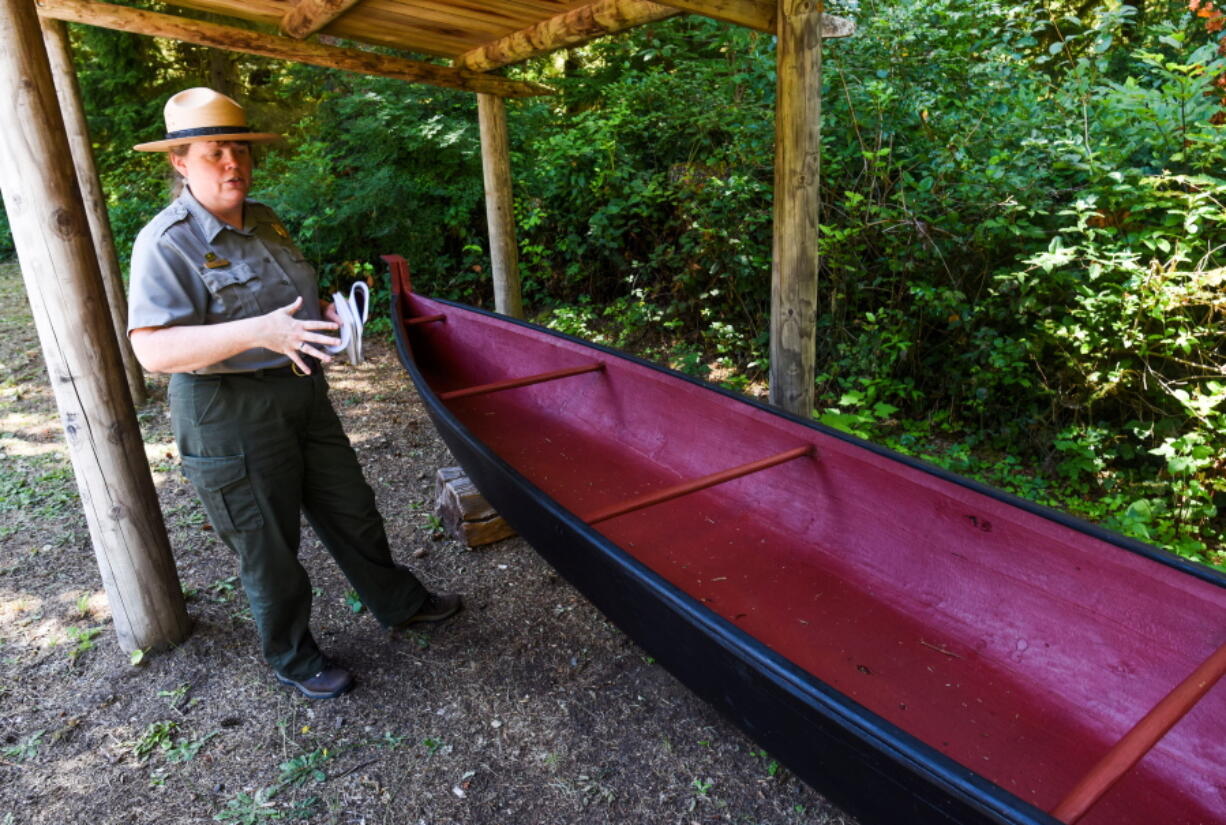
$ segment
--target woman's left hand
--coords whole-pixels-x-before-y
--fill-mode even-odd
[[[311,370],[304,360],[305,355],[324,363],[330,363],[332,358],[322,347],[339,345],[340,339],[323,334],[323,330],[333,331],[339,325],[332,321],[303,321],[295,318],[294,313],[300,308],[303,300],[300,296],[292,303],[258,318],[263,324],[263,347],[285,354],[304,374],[310,374]]]

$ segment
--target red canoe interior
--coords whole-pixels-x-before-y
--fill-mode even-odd
[[[958,762],[1043,810],[1051,810],[1122,735],[1226,640],[1226,590],[980,493],[649,368],[483,315],[469,313],[413,295],[405,317],[445,314],[447,320],[408,327],[414,359],[436,393],[600,362],[604,370],[445,402],[473,434],[555,500],[581,517],[643,494],[806,445],[817,452],[718,486],[600,522],[595,529],[685,592],[808,672]],[[1225,682],[1209,693],[1081,821],[1093,825],[1199,825],[1226,822],[1226,688]]]

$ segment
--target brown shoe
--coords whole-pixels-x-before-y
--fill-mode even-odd
[[[418,611],[412,616],[394,627],[393,631],[402,631],[418,624],[438,623],[452,617],[462,609],[462,598],[457,594],[431,594]]]
[[[300,681],[291,679],[279,673],[275,676],[280,683],[294,687],[307,697],[313,699],[326,699],[335,698],[347,692],[353,687],[354,683],[352,676],[347,670],[339,667],[327,667],[315,675]]]

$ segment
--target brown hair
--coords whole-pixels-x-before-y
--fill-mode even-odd
[[[179,197],[186,182],[184,178],[174,166],[170,156],[173,155],[181,158],[186,156],[190,145],[185,143],[169,147],[167,150],[167,162],[170,168],[169,177],[170,199],[173,203]]]

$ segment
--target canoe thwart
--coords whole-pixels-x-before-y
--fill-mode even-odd
[[[418,325],[427,323],[445,321],[447,315],[443,314],[433,314],[405,319],[404,324],[408,326]]]
[[[452,391],[439,393],[438,397],[442,400],[452,400],[527,386],[596,371],[603,371],[605,366],[599,362],[587,365],[559,370],[479,385]]]
[[[590,525],[724,483],[801,457],[814,456],[816,451],[813,445],[805,445],[756,461],[747,463],[626,500],[620,503],[605,508],[584,518],[585,522]]]
[[[1226,672],[1226,643],[1224,643],[1164,698],[1127,733],[1121,738],[1052,811],[1052,816],[1069,825],[1081,819],[1097,801],[1102,798],[1121,777],[1141,760],[1176,723],[1193,708]]]

